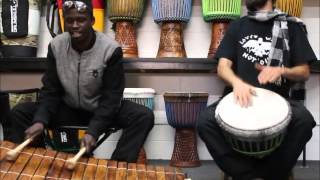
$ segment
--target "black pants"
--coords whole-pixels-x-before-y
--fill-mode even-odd
[[[109,128],[123,129],[123,132],[119,140],[116,148],[112,155],[111,159],[119,161],[136,162],[141,147],[142,147],[147,136],[153,127],[154,123],[154,117],[153,112],[146,107],[127,100],[123,100],[122,105],[113,122],[112,127],[106,127]],[[38,103],[27,102],[29,103],[20,104],[13,108],[9,115],[9,119],[11,122],[13,131],[10,140],[16,143],[20,143],[23,142],[25,136],[24,132],[32,123],[33,117],[39,105]],[[57,114],[53,117],[49,123],[49,128],[54,128],[60,126],[87,126],[91,117],[93,116],[93,113],[86,111],[72,108],[63,103],[59,107]],[[40,142],[39,145],[44,144],[44,142]]]
[[[238,180],[250,180],[258,177],[263,178],[266,180],[285,180],[294,166],[305,145],[310,139],[312,135],[312,129],[316,124],[310,112],[299,102],[289,101],[292,109],[292,118],[287,130],[287,133],[281,145],[273,152],[269,155],[261,159],[254,158],[243,155],[233,150],[231,146],[227,142],[215,118],[215,109],[218,102],[214,103],[201,113],[197,125],[197,130],[201,138],[205,143],[211,155],[219,167],[227,174]]]

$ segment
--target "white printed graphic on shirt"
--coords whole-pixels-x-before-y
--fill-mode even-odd
[[[240,42],[239,42],[244,50],[242,57],[254,63],[257,62],[261,64],[262,65],[266,65],[267,63],[268,58],[271,46],[271,37],[260,37],[257,35],[248,35],[240,40]]]

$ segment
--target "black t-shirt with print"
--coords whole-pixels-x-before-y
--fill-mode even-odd
[[[291,83],[286,79],[280,86],[275,84],[260,85],[257,78],[259,73],[255,67],[255,63],[259,63],[266,66],[271,46],[272,35],[273,19],[265,22],[260,22],[249,18],[246,16],[231,23],[219,47],[215,57],[216,60],[222,57],[229,59],[233,62],[233,70],[242,80],[254,86],[268,89],[278,93],[285,97],[288,97],[289,88]],[[317,59],[307,39],[307,37],[301,25],[293,22],[288,22],[290,55],[289,58],[283,58],[285,59],[283,63],[285,67],[291,67],[300,64],[308,63]]]

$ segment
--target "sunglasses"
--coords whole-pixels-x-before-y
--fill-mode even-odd
[[[69,9],[73,7],[76,8],[77,11],[80,12],[85,12],[87,10],[87,6],[84,2],[78,1],[72,1],[68,0],[64,2],[63,5],[63,9],[64,11]]]

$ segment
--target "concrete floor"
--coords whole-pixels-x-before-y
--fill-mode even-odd
[[[184,171],[187,176],[187,177],[192,179],[193,180],[222,180],[222,173],[220,169],[217,166],[214,161],[201,161],[202,165],[200,167],[192,168],[183,168],[183,173]],[[320,161],[311,161],[307,162],[306,167],[303,167],[301,162],[298,162],[294,169],[294,180],[320,180]],[[169,165],[170,162],[167,160],[151,160],[147,163],[151,164],[160,165],[165,165],[163,166]]]

